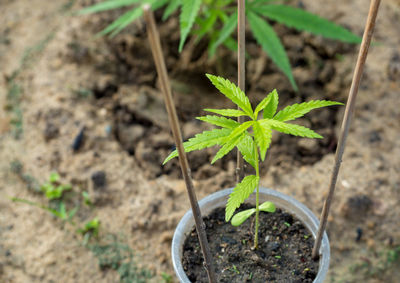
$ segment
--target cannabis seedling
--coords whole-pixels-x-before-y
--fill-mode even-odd
[[[232,35],[238,23],[237,18],[237,12],[234,5],[236,1],[230,0],[107,0],[85,8],[78,13],[83,14],[95,13],[119,8],[133,6],[99,33],[100,36],[108,34],[114,36],[143,15],[141,4],[150,4],[153,11],[164,7],[163,21],[168,18],[180,8],[180,35],[179,52],[181,51],[189,34],[196,35],[196,43],[206,36],[209,42],[208,51],[210,57],[214,56],[218,47],[224,45],[233,51],[237,51],[237,43]],[[346,29],[318,16],[301,9],[285,5],[277,4],[270,0],[246,0],[246,13],[251,31],[257,41],[276,65],[288,78],[295,91],[297,88],[286,51],[277,34],[267,20],[271,20],[299,30],[350,43],[361,43],[361,38]]]
[[[236,185],[227,202],[225,212],[225,218],[227,222],[231,220],[232,225],[238,226],[255,213],[254,248],[258,247],[259,211],[275,212],[275,205],[269,201],[259,205],[259,200],[260,162],[265,160],[266,154],[271,142],[272,130],[296,136],[311,138],[323,138],[319,134],[308,128],[287,122],[303,116],[313,109],[334,105],[340,105],[342,103],[323,100],[316,100],[288,106],[277,113],[278,99],[278,94],[275,89],[270,93],[253,109],[248,98],[242,90],[228,80],[221,77],[207,74],[208,78],[217,89],[240,108],[238,109],[205,109],[205,111],[221,115],[209,115],[200,117],[196,119],[221,127],[220,128],[202,132],[184,143],[185,152],[203,149],[217,145],[222,146],[211,162],[212,164],[227,154],[236,147],[243,156],[244,160],[255,169],[255,175],[246,176],[241,182]],[[238,213],[234,216],[235,210],[252,194],[256,189],[256,207]],[[248,120],[241,123],[226,117],[238,117],[245,116]],[[165,159],[164,164],[178,155],[176,149]]]

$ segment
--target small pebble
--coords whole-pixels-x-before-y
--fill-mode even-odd
[[[93,173],[91,177],[92,180],[95,188],[102,188],[106,186],[106,175],[104,171],[97,171]]]

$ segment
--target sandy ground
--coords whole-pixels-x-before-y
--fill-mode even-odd
[[[81,238],[74,233],[74,228],[64,225],[46,212],[35,207],[11,202],[9,198],[14,196],[44,203],[44,198],[27,189],[27,184],[10,171],[10,163],[15,160],[21,161],[25,170],[42,184],[52,171],[58,171],[64,182],[71,183],[77,192],[88,190],[95,202],[94,209],[78,216],[80,223],[96,215],[102,221],[101,236],[108,233],[123,234],[135,253],[138,263],[154,272],[154,282],[161,282],[161,272],[173,275],[170,259],[170,243],[176,224],[189,207],[183,182],[174,175],[161,174],[143,167],[139,159],[133,158],[107,130],[115,119],[112,98],[107,102],[91,99],[78,99],[73,94],[74,90],[100,84],[106,78],[98,63],[110,57],[103,39],[93,39],[93,27],[96,23],[96,18],[74,16],[66,12],[64,5],[71,1],[15,0],[3,0],[0,4],[0,100],[3,110],[8,102],[7,97],[11,84],[16,83],[23,90],[16,106],[23,111],[23,133],[20,139],[13,137],[11,120],[15,112],[0,111],[0,282],[118,282],[118,274],[111,270],[100,270],[93,254],[81,244]],[[400,89],[400,37],[397,24],[400,20],[400,1],[390,0],[382,3],[375,33],[376,44],[371,47],[359,93],[355,115],[347,145],[328,229],[331,245],[331,267],[327,282],[395,282],[399,275],[399,261],[391,262],[386,255],[400,245],[400,178],[400,101],[398,97]],[[331,152],[313,164],[282,170],[279,165],[271,165],[267,173],[262,179],[262,184],[294,196],[319,215],[327,189],[334,158]],[[357,34],[361,34],[368,10],[366,1],[325,1],[323,5],[308,0],[303,3],[310,10],[349,27]],[[217,170],[217,174],[208,180],[195,180],[199,199],[229,183],[221,181],[231,177],[232,165],[226,164],[225,171]],[[345,54],[337,69],[345,87],[349,84],[357,52],[353,51]],[[75,57],[71,59],[69,44],[83,39],[91,54],[87,62],[77,63],[80,59]],[[94,187],[91,177],[95,171],[105,171],[107,179],[106,189],[99,191]],[[84,125],[86,129],[84,146],[75,153],[71,148],[72,141]],[[134,86],[119,87],[118,92],[138,97],[141,88]],[[57,134],[48,136],[49,123],[58,126]],[[71,7],[76,10],[88,1],[79,1]],[[349,89],[344,87],[338,96],[345,97]],[[336,120],[340,122],[343,110],[336,113]],[[358,231],[362,231],[361,239],[356,241]],[[15,78],[10,79],[16,70],[20,70]],[[334,131],[338,132],[340,123],[336,123]]]

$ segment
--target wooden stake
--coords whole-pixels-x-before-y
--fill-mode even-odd
[[[238,87],[243,91],[245,91],[245,0],[237,0],[238,14]],[[238,149],[237,154],[237,164],[236,173],[237,183],[241,182],[244,176],[244,161]],[[243,117],[238,117],[238,122],[243,124]]]
[[[331,181],[327,198],[324,204],[321,216],[321,220],[318,232],[312,253],[312,256],[315,260],[319,258],[319,251],[323,234],[326,228],[327,220],[335,189],[338,175],[345,147],[352,116],[354,111],[355,104],[360,81],[368,52],[380,3],[380,0],[372,0],[370,6],[369,12],[357,61],[347,103],[342,124],[335,157],[335,162],[331,178]]]
[[[197,232],[204,259],[204,265],[208,275],[208,279],[210,283],[215,283],[216,281],[212,257],[210,251],[205,230],[205,225],[203,221],[194,188],[190,172],[188,161],[184,150],[181,133],[175,107],[173,102],[170,84],[161,47],[159,35],[156,26],[153,13],[151,10],[150,5],[147,4],[143,6],[144,16],[147,27],[148,37],[156,67],[160,82],[161,88],[163,93],[168,114],[169,121],[178,152],[180,165],[185,182],[195,222]]]

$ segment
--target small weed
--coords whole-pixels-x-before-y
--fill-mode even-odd
[[[23,165],[19,160],[15,160],[11,162],[10,167],[11,172],[18,176],[27,186],[27,188],[31,191],[36,193],[41,192],[39,182],[32,176],[28,174],[24,173],[23,166]]]
[[[97,243],[89,246],[89,248],[98,259],[99,266],[103,270],[110,268],[117,271],[120,277],[120,282],[127,283],[146,283],[148,279],[152,277],[150,271],[138,267],[134,260],[134,254],[132,249],[128,245],[121,242],[116,235],[111,234],[107,238],[107,242],[103,244]]]
[[[84,204],[90,207],[94,205],[93,204],[87,191],[83,191],[82,193],[83,201],[84,199]]]
[[[290,228],[291,224],[287,222],[284,222],[284,226],[285,224],[288,228],[289,226]]]
[[[231,271],[235,272],[236,274],[240,274],[240,272],[237,268],[236,265],[233,265],[231,269]]]
[[[172,280],[172,276],[170,274],[163,272],[162,271],[161,276],[162,278],[165,283],[170,283],[174,282]]]
[[[100,222],[98,218],[95,218],[85,223],[84,227],[77,230],[77,233],[81,234],[84,238],[83,243],[86,246],[92,236],[93,237],[98,238],[99,230],[100,226]]]
[[[64,193],[64,192],[72,190],[72,186],[68,184],[61,184],[59,181],[60,177],[57,173],[53,172],[50,176],[48,182],[47,182],[41,186],[41,189],[43,193],[45,193],[46,197],[50,200],[61,199]]]

